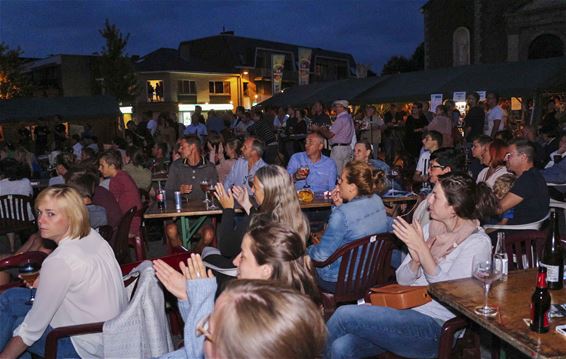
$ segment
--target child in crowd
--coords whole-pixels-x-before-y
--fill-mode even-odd
[[[493,186],[493,191],[498,200],[501,200],[509,192],[513,185],[516,179],[516,176],[510,173],[498,177]],[[509,220],[513,219],[514,215],[514,208],[510,208],[510,209],[501,214],[499,220],[498,225],[504,225],[508,224]]]

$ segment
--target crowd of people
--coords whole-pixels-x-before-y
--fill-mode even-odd
[[[195,248],[195,253],[178,271],[159,259],[152,265],[161,284],[176,297],[185,324],[183,349],[162,355],[166,358],[274,357],[293,358],[360,358],[390,352],[407,357],[436,357],[442,324],[454,315],[436,300],[408,310],[366,305],[342,305],[325,324],[320,291],[335,293],[340,261],[314,269],[311,260],[323,261],[344,245],[370,234],[392,232],[407,248],[395,265],[398,284],[421,285],[471,276],[473,257],[490,257],[492,243],[481,224],[523,224],[540,221],[548,215],[550,195],[564,201],[563,193],[547,191],[547,182],[566,183],[566,133],[561,130],[564,120],[564,103],[555,98],[537,127],[513,123],[495,93],[488,93],[484,105],[475,93],[468,95],[466,115],[460,114],[451,100],[430,111],[428,102],[412,104],[406,112],[393,104],[381,115],[374,106],[363,106],[353,114],[347,100],[336,100],[328,110],[318,101],[311,109],[273,107],[248,111],[238,106],[235,114],[209,111],[206,118],[198,105],[186,129],[166,113],[145,113],[127,126],[124,138],[116,138],[112,144],[98,145],[92,132],[68,138],[60,127],[56,142],[41,138],[43,149],[51,149],[49,169],[42,168],[28,142],[0,144],[0,194],[34,195],[30,177],[50,171],[49,186],[38,194],[33,208],[39,231],[30,235],[18,250],[11,234],[11,252],[41,250],[49,254],[33,289],[37,296],[32,307],[22,303],[30,291],[18,287],[0,294],[0,357],[15,358],[27,351],[42,356],[46,335],[55,327],[108,320],[124,310],[127,302],[119,267],[108,244],[94,229],[104,225],[115,227],[128,209],[137,208],[129,230],[131,237],[139,236],[143,209],[161,189],[152,185],[152,176],[167,176],[163,189],[170,200],[178,190],[191,201],[203,201],[207,196],[200,185],[204,181],[215,189],[214,195],[223,210],[217,229],[208,226]],[[382,200],[391,188],[422,193],[423,199],[412,213],[412,222],[392,214]],[[66,357],[101,357],[102,336],[92,335],[69,338],[60,343],[60,353]],[[302,211],[297,192],[306,189],[331,199],[333,206],[329,210]],[[182,242],[175,221],[164,223],[168,244],[176,248]],[[236,270],[237,280],[205,269],[205,265]],[[2,273],[0,280],[10,281],[9,273]]]

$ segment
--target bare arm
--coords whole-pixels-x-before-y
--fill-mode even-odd
[[[500,119],[498,120],[494,120],[493,122],[493,126],[491,136],[493,138],[495,138],[495,134],[498,132],[500,124],[502,120]]]
[[[16,358],[20,356],[28,347],[23,341],[20,336],[12,337],[4,349],[4,351],[0,354],[0,358],[9,359]]]
[[[501,214],[510,209],[516,206],[522,202],[523,198],[511,192],[510,192],[506,194],[504,198],[500,200],[498,211],[497,209],[497,214]]]

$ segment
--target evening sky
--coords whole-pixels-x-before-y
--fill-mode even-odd
[[[127,53],[142,56],[161,47],[177,48],[181,41],[219,34],[223,28],[234,31],[237,35],[351,53],[358,63],[370,64],[373,71],[380,73],[383,65],[391,56],[398,55],[410,56],[423,39],[423,17],[419,8],[427,1],[421,0],[324,0],[284,1],[267,0],[261,1],[215,0],[184,1],[174,0],[135,1],[131,0],[94,0],[90,1],[74,0],[51,1],[41,0],[0,0],[0,42],[6,42],[11,48],[20,47],[26,57],[44,57],[54,54],[91,54],[101,50],[104,42],[98,31],[107,18],[124,33],[131,33]]]

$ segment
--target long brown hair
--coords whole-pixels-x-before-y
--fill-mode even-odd
[[[271,266],[272,270],[271,280],[283,283],[309,296],[317,304],[322,304],[320,293],[314,278],[314,272],[310,258],[306,253],[306,247],[305,243],[299,235],[294,231],[288,228],[283,224],[271,222],[272,223],[262,223],[252,228],[247,234],[252,238],[250,249],[258,264],[259,265],[267,264]]]
[[[285,224],[298,233],[305,243],[310,231],[308,222],[301,210],[299,201],[294,186],[288,173],[284,168],[276,165],[269,165],[259,169],[255,175],[262,185],[264,193],[264,199],[260,209],[260,214],[269,216],[273,221]],[[250,225],[255,223],[253,218]]]

